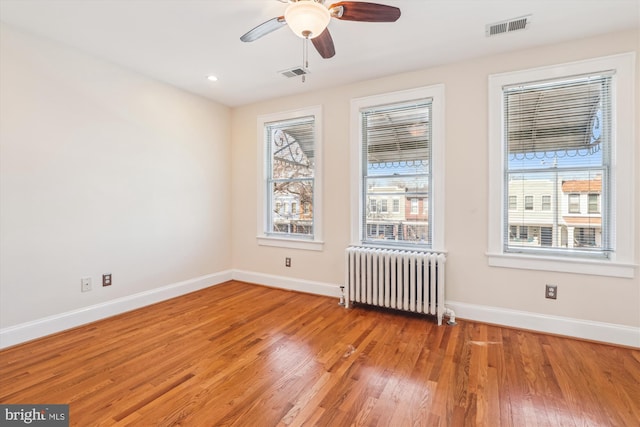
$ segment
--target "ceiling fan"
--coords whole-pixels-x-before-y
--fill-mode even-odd
[[[278,0],[289,4],[283,16],[273,18],[257,26],[246,33],[240,39],[244,42],[250,42],[258,39],[284,26],[288,25],[295,34],[305,39],[310,39],[318,52],[323,58],[331,58],[336,54],[333,40],[327,27],[331,18],[350,21],[373,22],[395,22],[401,15],[400,9],[396,7],[380,4],[356,1],[342,1],[335,3],[328,7],[324,5],[324,0]]]

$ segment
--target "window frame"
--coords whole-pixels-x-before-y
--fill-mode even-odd
[[[580,214],[581,212],[581,197],[580,193],[569,193],[567,196],[567,203],[568,213],[573,214]]]
[[[445,222],[444,207],[445,203],[444,186],[445,149],[444,144],[445,130],[444,83],[429,86],[351,99],[350,127],[351,131],[350,143],[351,167],[351,244],[373,247],[379,246],[372,243],[362,241],[363,231],[362,221],[363,211],[366,207],[366,200],[362,200],[363,156],[361,142],[363,138],[361,126],[360,114],[361,110],[384,105],[409,102],[415,100],[431,98],[432,119],[431,162],[431,183],[432,187],[429,195],[431,199],[433,218],[430,218],[432,228],[431,245],[422,246],[394,244],[395,248],[405,248],[414,250],[427,249],[434,252],[445,252]],[[391,245],[379,245],[383,247],[391,247]]]
[[[377,199],[375,198],[370,198],[368,202],[369,202],[369,208],[370,212],[374,213],[378,213],[377,204]]]
[[[383,213],[388,213],[388,199],[384,198],[379,202],[381,202],[380,207],[380,213],[385,214]]]
[[[324,245],[323,238],[322,203],[323,189],[323,161],[322,148],[323,144],[322,133],[323,122],[322,117],[322,106],[319,105],[258,116],[257,125],[257,159],[258,163],[257,186],[258,201],[257,206],[257,239],[258,245],[319,251],[323,250]],[[309,116],[314,116],[314,166],[313,211],[313,233],[311,237],[281,234],[275,235],[269,234],[268,214],[267,210],[269,205],[268,199],[271,195],[267,190],[267,183],[269,171],[269,151],[266,146],[265,133],[265,126],[270,123],[280,121],[291,120]]]
[[[534,209],[534,196],[530,195],[526,195],[524,198],[524,210],[529,210],[533,211]]]
[[[601,202],[601,198],[599,193],[588,193],[587,196],[587,213],[590,214],[601,214],[601,210],[600,206]],[[592,199],[596,199],[593,203]]]
[[[392,201],[392,213],[400,213],[400,199],[394,198]]]
[[[490,75],[488,88],[489,112],[489,132],[488,139],[489,161],[489,220],[488,227],[489,235],[487,255],[489,266],[550,271],[633,278],[637,265],[634,243],[635,234],[634,215],[635,182],[633,178],[635,105],[635,52],[622,54],[512,72]],[[611,139],[613,157],[611,168],[611,207],[613,214],[610,222],[613,251],[608,258],[583,258],[575,256],[559,256],[544,252],[539,254],[506,252],[503,243],[504,218],[503,213],[505,186],[503,168],[504,161],[503,116],[503,87],[514,84],[555,79],[600,72],[613,70],[612,89],[612,120],[614,124]]]
[[[417,197],[413,197],[409,199],[410,201],[410,215],[418,215],[419,211],[419,200]]]

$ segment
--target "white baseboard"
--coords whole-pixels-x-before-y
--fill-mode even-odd
[[[640,348],[640,327],[636,327],[564,317],[486,306],[465,303],[447,300],[446,305],[455,311],[457,317],[470,320],[523,329],[601,342]]]
[[[265,274],[253,272],[235,270],[233,273],[233,279],[235,280],[277,288],[290,290],[313,294],[339,298],[340,296],[340,285],[336,284],[331,284],[300,279]]]
[[[45,336],[136,309],[225,282],[232,279],[232,271],[226,271],[195,278],[139,293],[71,311],[0,329],[0,349],[4,348]]]

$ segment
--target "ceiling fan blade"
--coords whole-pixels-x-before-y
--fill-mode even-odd
[[[284,16],[273,18],[257,26],[246,33],[240,37],[241,41],[246,42],[251,42],[260,38],[286,25],[286,22]]]
[[[364,2],[347,1],[343,1],[331,5],[329,9],[332,13],[332,16],[338,19],[343,20],[370,22],[394,22],[400,17],[401,13],[400,9],[396,7],[380,4]]]
[[[323,58],[327,59],[333,57],[335,54],[335,49],[333,40],[328,28],[326,28],[319,36],[312,39],[311,40],[314,46],[318,52]]]

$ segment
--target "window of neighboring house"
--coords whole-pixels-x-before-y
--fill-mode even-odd
[[[580,194],[569,194],[568,197],[568,212],[571,213],[580,213]]]
[[[414,198],[412,199],[411,200],[411,208],[410,213],[414,215],[418,213],[418,199]]]
[[[373,213],[377,213],[378,209],[377,208],[377,200],[375,199],[370,199],[370,204],[369,202],[370,208],[370,212]]]
[[[388,209],[388,204],[387,206],[388,201],[386,199],[382,199],[384,200],[381,200],[381,213],[387,213]]]
[[[527,240],[528,236],[528,230],[529,232],[528,226],[520,226],[519,229],[519,238],[523,240]]]
[[[393,213],[399,213],[400,211],[400,200],[398,199],[393,199]]]
[[[518,226],[512,225],[511,225],[509,229],[509,238],[511,239],[515,239],[517,238]]]
[[[489,246],[489,264],[495,266],[547,270],[628,277],[633,277],[633,238],[626,231],[633,223],[633,211],[627,200],[634,197],[631,162],[624,160],[633,157],[633,96],[629,96],[634,78],[634,58],[630,53],[615,56],[491,76],[489,80],[490,115]],[[511,195],[526,193],[542,196],[542,212],[526,212],[534,205],[525,203],[525,211],[511,212]],[[514,224],[520,227],[519,240],[527,223],[536,223],[540,234],[527,242],[510,240]],[[599,199],[589,196],[589,210],[598,209],[601,216],[594,218],[581,216],[580,194],[597,195]]]
[[[525,196],[525,210],[533,210],[533,196]]]
[[[356,99],[352,100],[352,159],[356,160],[357,180],[352,181],[352,189],[360,198],[354,198],[352,225],[352,244],[380,244],[400,246],[444,249],[443,208],[444,190],[442,169],[444,165],[443,132],[444,114],[444,86],[438,85],[429,87]],[[372,210],[367,210],[366,201],[374,194],[382,193],[390,197],[398,195],[394,200],[393,210],[399,214],[387,220],[371,216]],[[423,215],[419,214],[419,202],[421,198],[428,211]]]
[[[576,228],[574,232],[574,236],[575,242],[578,246],[596,246],[596,230],[592,228]]]
[[[598,213],[600,212],[599,201],[599,194],[589,194],[588,197],[588,213],[592,214],[594,213]]]
[[[509,204],[509,210],[516,210],[517,208],[517,196],[509,196],[508,202]]]
[[[321,231],[321,184],[321,116],[321,107],[305,109],[259,117],[258,124],[261,136],[259,142],[261,157],[260,167],[263,173],[260,177],[259,186],[260,190],[258,243],[262,245],[318,250],[322,250]],[[304,217],[299,216],[298,207],[302,205],[306,208]]]

